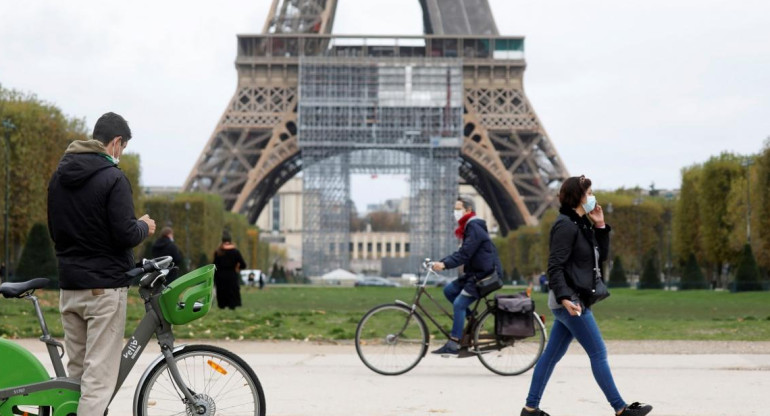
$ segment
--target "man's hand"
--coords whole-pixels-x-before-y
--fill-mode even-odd
[[[153,235],[156,228],[156,225],[154,220],[150,218],[148,214],[146,214],[141,217],[137,220],[145,222],[148,225],[149,231],[148,235]]]
[[[445,264],[441,262],[434,262],[432,267],[434,271],[441,271],[445,269]]]

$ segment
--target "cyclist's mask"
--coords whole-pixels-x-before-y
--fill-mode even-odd
[[[455,220],[459,222],[459,221],[465,214],[463,210],[454,209],[454,216]]]

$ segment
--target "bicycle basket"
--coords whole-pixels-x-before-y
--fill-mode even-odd
[[[159,299],[163,315],[168,322],[175,325],[182,325],[204,316],[210,310],[212,299],[213,278],[215,269],[214,265],[210,264],[190,272],[174,280],[163,291]]]

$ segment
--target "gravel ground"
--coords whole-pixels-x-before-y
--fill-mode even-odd
[[[770,354],[770,341],[687,341],[646,340],[642,341],[605,341],[610,354]],[[346,354],[355,349],[353,341],[328,342],[278,341],[223,341],[201,340],[178,340],[177,343],[183,343],[194,344],[198,343],[209,344],[213,342],[236,352],[241,351],[245,352],[258,350],[270,353],[307,353]],[[575,341],[574,341],[568,353],[585,354]],[[434,340],[433,344],[438,345]]]

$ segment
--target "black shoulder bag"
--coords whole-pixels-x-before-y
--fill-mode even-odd
[[[599,265],[599,256],[598,247],[593,229],[587,227],[583,224],[584,232],[580,230],[578,231],[587,238],[593,249],[594,265],[595,265],[594,269],[592,287],[584,287],[578,286],[581,292],[583,297],[587,299],[590,305],[592,305],[610,296],[609,291],[602,277],[601,269]],[[580,229],[581,225],[573,221]]]

